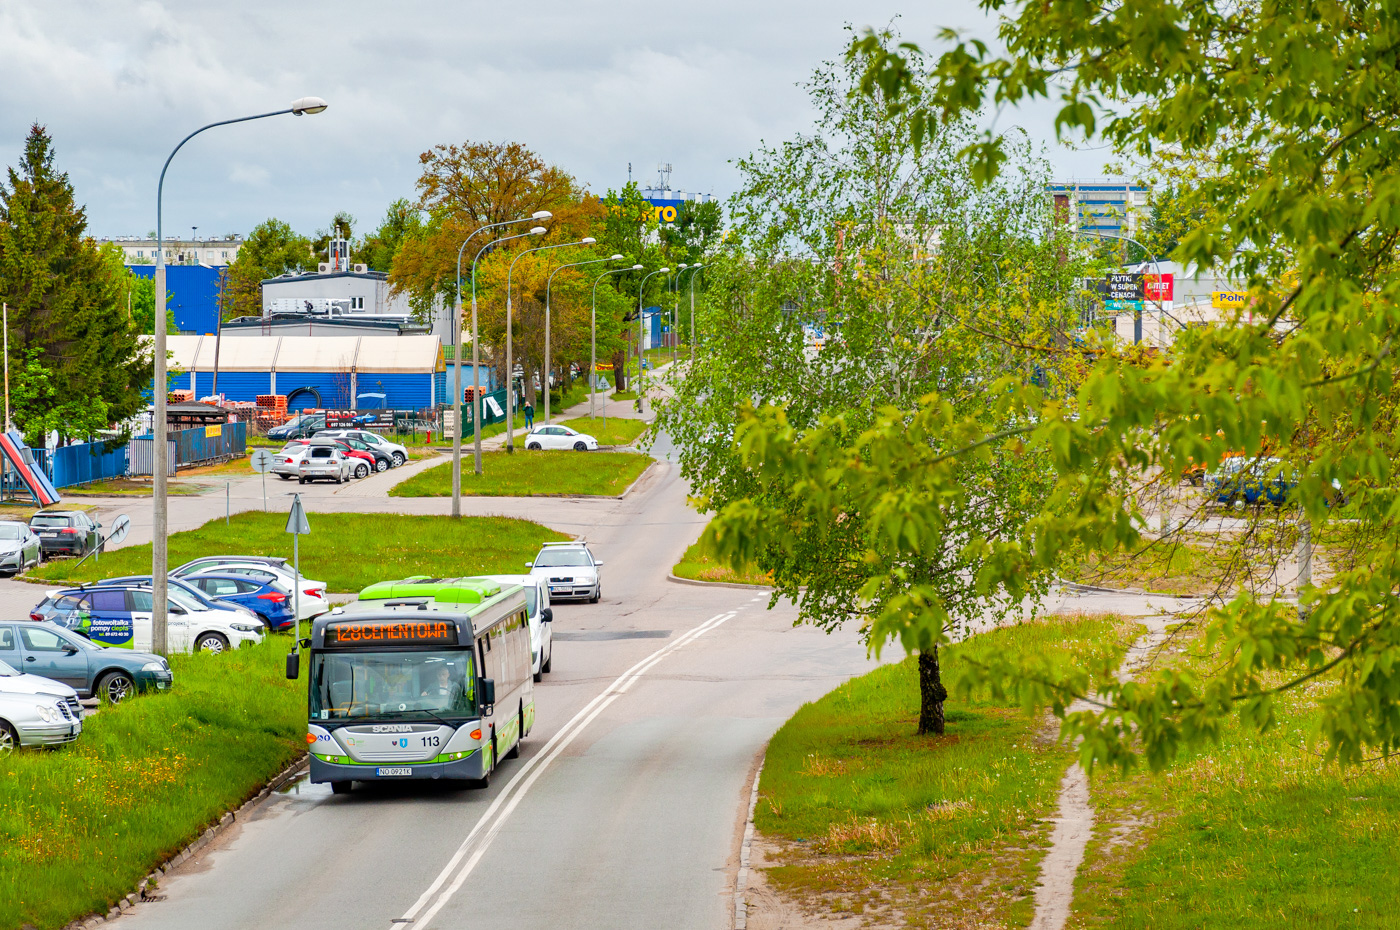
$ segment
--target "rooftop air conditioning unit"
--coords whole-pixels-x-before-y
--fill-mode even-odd
[[[359,274],[365,274],[368,272],[368,268],[366,264],[360,264],[358,263],[353,266],[354,273]]]
[[[318,273],[325,274],[332,272],[332,265],[327,262],[320,262],[318,265]]]

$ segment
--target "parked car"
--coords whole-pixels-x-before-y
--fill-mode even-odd
[[[109,703],[118,703],[133,694],[152,689],[163,690],[172,687],[173,677],[167,661],[159,656],[127,649],[102,647],[59,625],[51,622],[0,621],[0,660],[13,668],[69,685],[82,697],[96,696]]]
[[[550,596],[547,584],[543,577],[531,575],[503,575],[478,576],[482,580],[487,580],[502,585],[522,585],[526,598],[531,637],[532,659],[532,669],[535,681],[540,681],[544,673],[552,671],[552,628],[553,612],[550,606]]]
[[[17,574],[41,563],[42,556],[41,540],[27,524],[17,521],[0,521],[0,571],[7,571]]]
[[[291,418],[285,423],[271,429],[267,432],[267,437],[275,441],[302,438],[308,438],[326,426],[326,419],[324,414],[300,414]]]
[[[283,480],[289,480],[300,476],[299,466],[301,460],[306,454],[309,448],[304,440],[291,440],[281,450],[274,454],[273,462],[268,471],[276,475]]]
[[[350,438],[364,443],[371,448],[388,454],[393,467],[398,467],[408,461],[408,453],[406,448],[400,444],[394,443],[371,431],[360,429],[334,429],[321,431],[316,434],[318,438],[324,436],[332,438]]]
[[[597,440],[591,435],[580,433],[568,427],[557,425],[536,426],[525,438],[525,448],[533,450],[557,450],[572,449],[580,451],[595,450],[599,447]]]
[[[84,556],[101,547],[100,523],[95,522],[83,511],[42,511],[31,517],[28,525],[40,539],[42,556],[47,557],[51,554],[78,556]]]
[[[347,441],[340,439],[316,437],[306,441],[311,449],[326,447],[336,450],[343,456],[350,460],[351,477],[362,478],[367,476],[378,469],[376,458],[371,452],[354,449]]]
[[[351,460],[337,449],[329,446],[311,446],[298,464],[298,479],[301,484],[317,480],[331,480],[338,484],[351,479]]]
[[[81,711],[74,689],[49,680],[21,674],[0,660],[0,758],[21,746],[56,746],[76,740],[82,732]],[[7,688],[16,679],[33,679],[72,694],[72,704],[68,704],[67,695],[34,690],[11,690]]]
[[[601,597],[601,568],[604,562],[595,560],[585,541],[571,542],[545,543],[540,552],[532,562],[526,563],[531,575],[545,580],[550,599],[571,598],[586,599],[595,604]]]
[[[342,437],[334,440],[345,445],[356,452],[370,455],[373,459],[375,472],[384,472],[395,466],[393,457],[387,452],[356,439],[348,437]]]
[[[63,590],[41,602],[29,615],[61,626],[103,646],[150,650],[152,646],[153,591],[149,586],[112,585]],[[262,641],[262,623],[254,619],[231,618],[227,611],[207,609],[177,589],[170,589],[167,603],[167,634],[169,650],[181,652],[202,651],[217,653]]]
[[[173,570],[172,575],[189,581],[196,574],[207,573],[244,575],[255,579],[270,578],[290,593],[294,588],[300,590],[300,619],[306,619],[320,615],[329,609],[325,582],[299,577],[285,559],[229,556],[196,559]]]
[[[211,572],[192,575],[188,580],[191,585],[196,587],[206,596],[237,604],[254,613],[268,630],[280,631],[292,627],[296,619],[290,593],[269,575],[260,578],[247,575]]]
[[[182,579],[171,576],[167,576],[167,585],[172,588],[177,588],[208,609],[221,610],[249,619],[261,619],[256,613],[237,603],[211,597],[199,588]],[[85,587],[108,585],[133,584],[139,586],[150,586],[153,580],[151,575],[138,575],[109,578]],[[55,595],[57,591],[48,591],[49,596]]]

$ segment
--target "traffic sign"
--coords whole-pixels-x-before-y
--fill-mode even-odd
[[[273,453],[266,449],[257,449],[252,454],[250,458],[250,464],[254,472],[259,473],[265,473],[269,471],[274,459]]]
[[[297,535],[309,534],[310,530],[306,515],[299,494],[295,494],[292,506],[285,529],[286,533]]]
[[[121,543],[128,536],[130,529],[131,521],[129,516],[125,514],[121,514],[114,521],[111,529],[107,537],[104,541],[104,544],[111,544],[115,545]]]

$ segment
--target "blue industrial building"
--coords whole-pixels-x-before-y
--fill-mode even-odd
[[[176,329],[183,334],[213,334],[217,330],[220,276],[228,268],[200,265],[166,265],[166,283],[170,298],[168,309],[174,311]],[[127,265],[132,274],[149,279],[154,277],[155,265]]]
[[[1143,185],[1116,181],[1099,181],[1095,182],[1074,182],[1046,185],[1059,218],[1072,224],[1080,231],[1087,234],[1112,237],[1136,235],[1139,224],[1147,218],[1149,189]]]

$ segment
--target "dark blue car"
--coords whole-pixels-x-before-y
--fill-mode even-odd
[[[295,615],[289,593],[268,576],[209,572],[189,576],[182,580],[199,589],[205,596],[239,605],[257,614],[269,630],[286,630],[294,625]]]
[[[180,578],[169,576],[167,582],[169,588],[178,589],[206,608],[214,610],[222,610],[252,618],[254,613],[238,603],[212,598],[199,588]],[[88,586],[133,584],[150,585],[153,580],[151,575],[138,575],[105,579],[99,582],[95,582]]]

